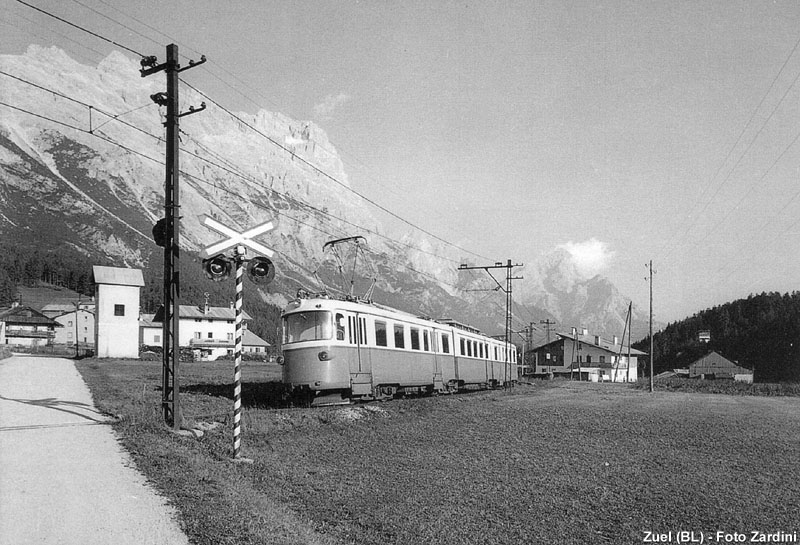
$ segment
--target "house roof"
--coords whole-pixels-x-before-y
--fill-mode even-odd
[[[555,333],[559,338],[548,343],[535,347],[534,351],[557,343],[562,343],[565,339],[574,342],[576,336],[579,343],[603,350],[615,355],[621,353],[627,356],[628,352],[628,346],[623,344],[614,344],[613,342],[591,334],[582,335],[579,331],[575,337],[570,333]],[[637,356],[646,355],[647,353],[631,347],[629,352],[633,356]]]
[[[26,306],[19,306],[8,309],[0,310],[0,320],[6,323],[44,325],[52,325],[57,327],[61,327],[61,325],[49,317],[30,307]]]
[[[244,330],[242,344],[246,346],[261,346],[266,347],[271,345],[268,342],[262,339],[255,334],[248,330]]]
[[[76,306],[75,304],[67,303],[53,303],[45,305],[41,308],[41,312],[45,314],[54,314],[56,315],[61,314],[75,310]]]
[[[97,284],[103,284],[144,287],[144,283],[142,271],[138,269],[121,268],[101,266],[93,266],[93,281]]]

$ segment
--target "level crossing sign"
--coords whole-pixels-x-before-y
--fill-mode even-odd
[[[272,230],[275,226],[272,220],[267,221],[241,233],[229,227],[206,215],[201,215],[200,220],[202,224],[223,235],[226,237],[205,248],[202,253],[202,258],[207,258],[215,256],[237,246],[242,245],[249,248],[258,254],[268,257],[272,257],[274,253],[273,250],[251,239]]]

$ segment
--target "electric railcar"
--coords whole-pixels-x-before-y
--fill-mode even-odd
[[[344,404],[359,400],[388,399],[400,394],[452,393],[465,388],[490,388],[500,386],[513,379],[517,369],[516,346],[480,334],[477,330],[451,321],[433,321],[372,303],[324,298],[310,298],[291,301],[283,313],[283,382],[296,393],[303,391],[313,397],[313,405]]]

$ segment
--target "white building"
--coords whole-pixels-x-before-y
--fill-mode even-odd
[[[144,286],[142,271],[137,269],[93,266],[93,276],[95,287],[96,315],[95,339],[96,355],[101,358],[139,358],[139,334],[140,288]]]
[[[220,357],[233,355],[235,347],[235,309],[231,307],[212,307],[207,304],[201,306],[179,305],[179,346],[193,348],[195,360],[213,361]],[[151,346],[163,346],[163,307],[155,316],[143,315],[141,322],[141,344]],[[265,352],[268,343],[247,330],[247,321],[252,318],[244,310],[242,316],[243,338],[243,352]]]
[[[64,313],[53,318],[57,322],[64,326],[56,329],[54,342],[57,344],[64,344],[68,346],[74,346],[77,341],[79,347],[86,348],[93,348],[95,343],[95,334],[96,324],[94,312],[84,309],[78,309]]]

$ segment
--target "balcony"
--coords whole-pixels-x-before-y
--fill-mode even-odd
[[[196,338],[192,338],[190,341],[190,347],[201,348],[199,347],[208,348],[230,348],[234,347],[234,340],[223,339],[219,338],[219,339],[214,338],[210,339]]]
[[[9,338],[15,337],[36,338],[54,338],[55,334],[54,330],[42,330],[36,331],[13,327],[6,327],[6,337]]]

